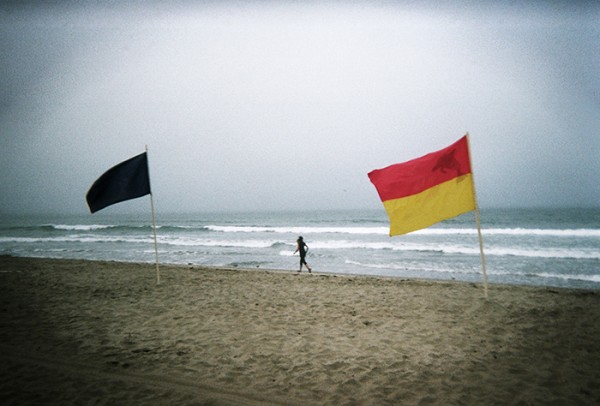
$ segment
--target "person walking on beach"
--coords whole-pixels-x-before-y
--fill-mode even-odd
[[[302,272],[302,266],[305,265],[308,270],[309,273],[311,273],[311,268],[307,263],[305,259],[307,253],[309,249],[305,242],[303,241],[303,237],[299,235],[297,242],[297,247],[294,253],[299,252],[300,256],[300,268],[298,272]]]

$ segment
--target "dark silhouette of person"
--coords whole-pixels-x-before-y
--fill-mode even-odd
[[[298,272],[302,272],[302,266],[305,265],[308,270],[310,274],[312,270],[311,268],[307,263],[305,259],[307,253],[309,249],[309,248],[303,240],[303,236],[299,236],[297,240],[297,247],[294,253],[299,252],[300,256],[300,268]]]

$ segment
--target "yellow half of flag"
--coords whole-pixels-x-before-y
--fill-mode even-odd
[[[475,209],[472,181],[473,182],[472,174],[467,174],[427,189],[420,193],[402,198],[387,200],[383,204],[390,221],[390,236],[404,234],[428,227],[443,220],[454,217]]]

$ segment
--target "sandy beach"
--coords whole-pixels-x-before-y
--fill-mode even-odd
[[[148,264],[0,257],[0,343],[2,351],[0,398],[3,404],[71,404],[242,405],[246,404],[385,405],[600,404],[600,292],[562,289],[490,285],[488,302],[480,285],[471,284],[277,271],[203,268],[195,266],[161,266],[161,284],[157,286],[154,265]]]

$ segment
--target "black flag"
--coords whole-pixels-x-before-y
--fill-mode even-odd
[[[147,157],[147,153],[144,152],[113,167],[100,176],[94,183],[86,194],[86,198],[91,214],[113,204],[124,201],[144,196],[151,193]]]

